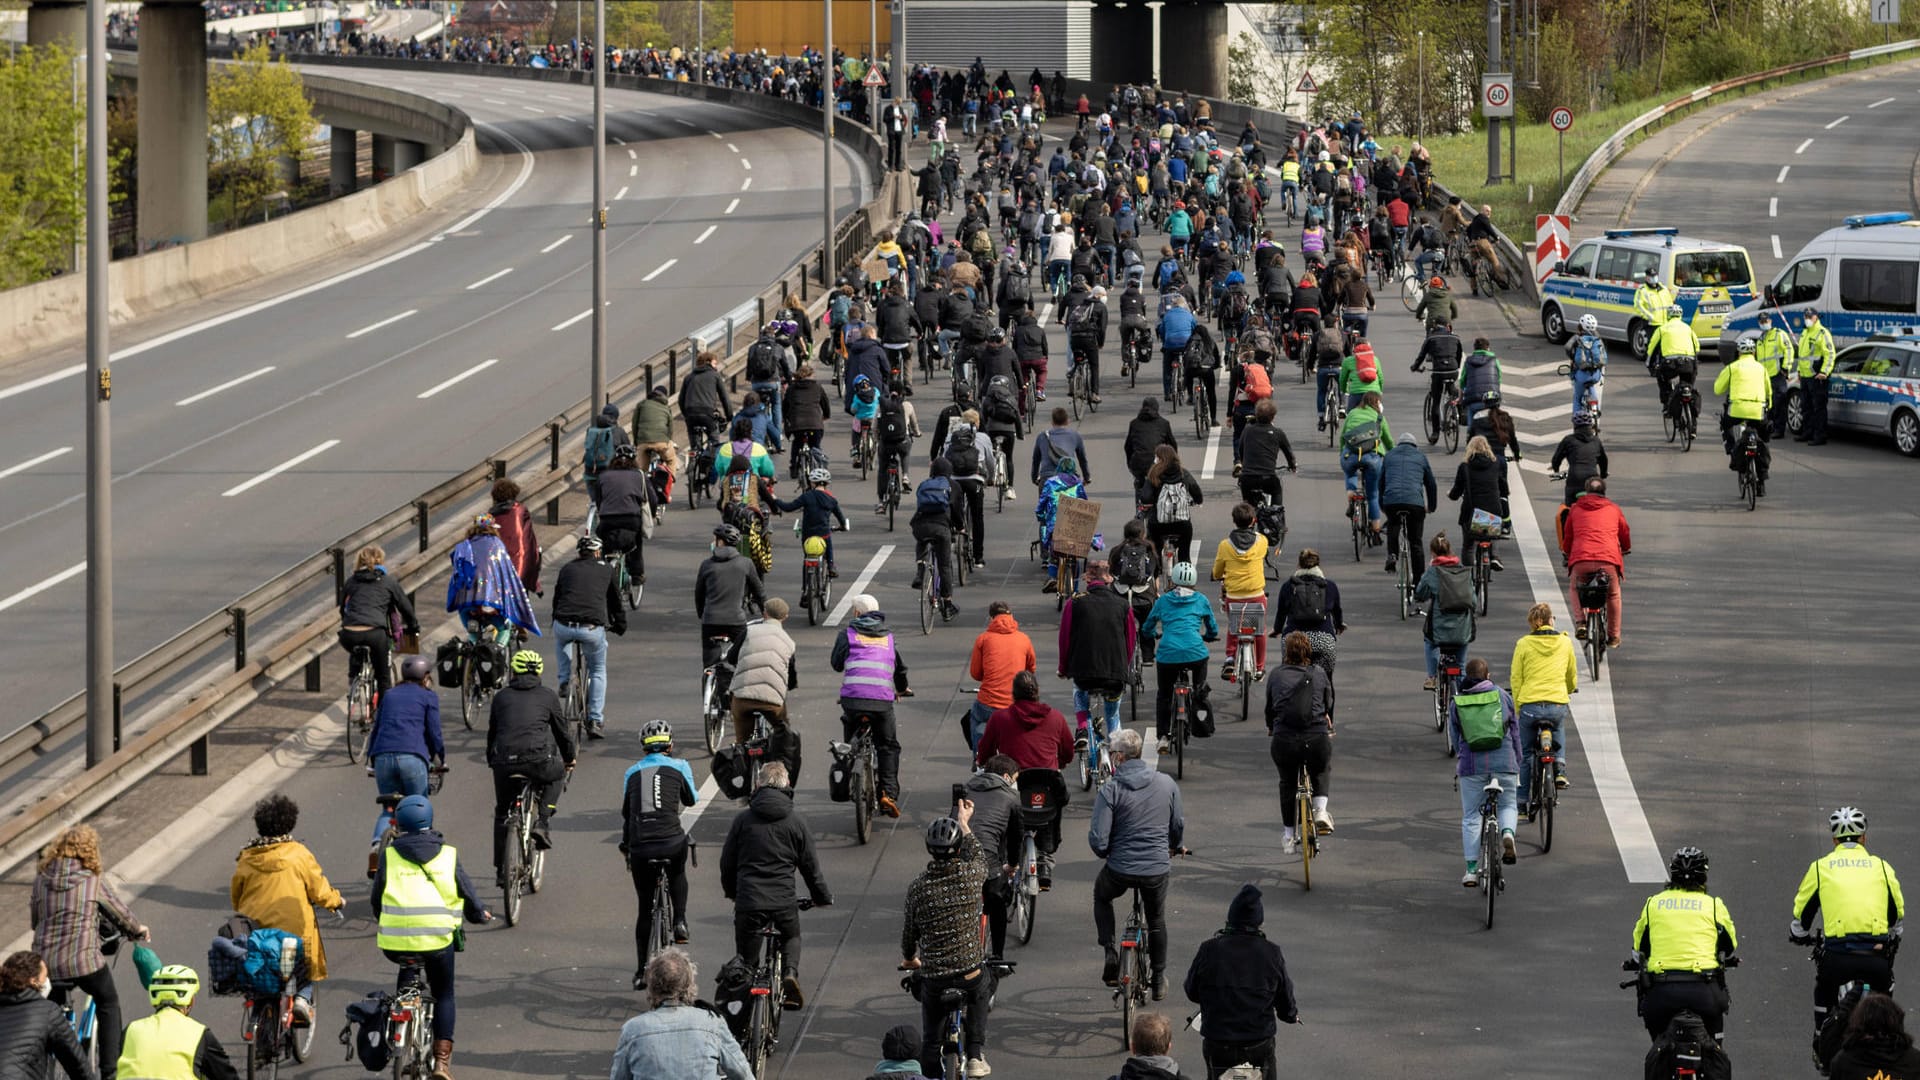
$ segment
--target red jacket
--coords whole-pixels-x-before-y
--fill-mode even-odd
[[[969,675],[980,683],[977,697],[980,703],[994,709],[1002,709],[1013,703],[1012,681],[1020,671],[1036,671],[1037,660],[1030,638],[1018,629],[1018,624],[1011,614],[999,614],[991,619],[987,630],[981,633],[974,642],[969,664]]]
[[[1387,203],[1388,219],[1391,226],[1397,228],[1405,228],[1409,226],[1411,210],[1407,203],[1395,197]]]
[[[1625,554],[1631,551],[1631,537],[1629,527],[1618,505],[1602,495],[1588,493],[1580,495],[1568,509],[1560,543],[1569,565],[1585,561],[1608,563],[1623,573]]]
[[[1062,769],[1075,758],[1074,739],[1066,719],[1057,709],[1037,701],[1016,701],[1010,706],[993,713],[978,741],[976,749],[976,763],[983,763],[996,753],[1004,753],[1013,759],[1021,769]]]
[[[530,513],[524,505],[516,501],[506,507],[496,505],[491,511],[499,528],[499,535],[527,592],[541,593],[540,579],[542,562],[542,551],[531,521]]]

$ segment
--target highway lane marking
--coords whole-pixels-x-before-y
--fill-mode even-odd
[[[681,117],[672,117],[674,121],[683,125],[697,129],[698,125]]]
[[[1783,164],[1776,178],[1776,184],[1784,183],[1792,166]]]
[[[716,139],[724,141],[724,136],[720,133],[710,129],[707,133]],[[696,125],[688,125],[691,126],[698,126]]]
[[[614,145],[625,146],[626,144],[623,138],[616,136],[610,136],[610,140]],[[629,150],[629,155],[632,157],[635,151]]]
[[[1871,109],[1880,107],[1882,105],[1890,103],[1897,99],[1893,97],[1887,97],[1868,105],[1867,108]]]
[[[514,268],[508,267],[496,272],[467,286],[466,291],[475,290],[511,273]]]
[[[641,280],[644,282],[650,282],[677,263],[677,258],[671,258],[646,275]]]
[[[702,243],[712,235],[717,230],[717,225],[710,225],[693,241],[696,245]]]
[[[565,122],[575,122],[575,118],[568,115],[558,115],[557,118]]]
[[[732,199],[726,208],[723,212],[725,214],[732,214],[741,201],[737,197]]]
[[[245,375],[240,376],[175,402],[176,406],[185,406],[190,405],[247,382],[276,370],[275,366],[266,366]],[[10,473],[0,473],[1,479]]]
[[[496,99],[483,99],[486,103],[501,106],[505,106],[509,103],[507,101]]]
[[[740,152],[737,146],[733,143],[730,142],[726,144],[729,151],[738,154]]]
[[[550,253],[568,241],[573,237],[571,233],[563,235],[558,239],[541,249],[541,253]]]
[[[1769,202],[1769,217],[1777,217],[1777,211],[1778,197],[1770,197]]]
[[[417,399],[422,400],[429,399],[441,392],[498,363],[498,358],[490,358],[475,366],[445,380],[417,395]]]
[[[1779,236],[1775,233],[1771,238],[1773,257],[1777,259],[1784,258]]]
[[[0,612],[5,611],[84,572],[88,564],[84,561],[55,574],[0,601]]]
[[[490,130],[500,138],[514,146],[521,158],[521,168],[515,179],[506,189],[475,212],[433,237],[432,241],[437,242],[449,235],[463,232],[510,199],[526,184],[532,173],[535,159],[531,149],[522,141],[507,131],[490,124],[478,123],[478,127]]]
[[[624,199],[629,189],[627,186],[622,186],[614,197],[614,201],[619,201]]]
[[[1794,152],[1796,155],[1803,154],[1808,147],[1814,142],[1814,138],[1808,138],[1799,145]]]
[[[341,439],[330,439],[254,477],[223,492],[222,497],[233,497],[243,493],[317,456],[338,445]]]
[[[629,148],[627,152],[630,159],[637,159],[637,152],[633,149]]]
[[[870,559],[851,585],[844,590],[837,604],[828,615],[824,623],[828,627],[836,626],[848,612],[854,597],[865,592],[880,568],[895,550],[895,545],[887,544],[880,547]]]
[[[745,169],[751,170],[752,167],[749,159],[742,157],[739,161]]]
[[[48,374],[0,391],[0,401],[8,398],[79,375],[85,371],[85,364],[75,364]]]
[[[545,110],[539,107],[530,105],[522,105],[521,107],[523,110],[538,114],[544,114]]]
[[[1831,130],[1850,119],[1850,115],[1844,115],[1825,125],[1825,130]]]
[[[33,458],[0,471],[0,479],[7,478],[69,453],[75,448],[71,446],[65,446],[40,455]]]
[[[1203,459],[1202,479],[1214,479],[1219,454],[1220,436],[1220,428],[1216,426],[1210,430],[1206,452]]]
[[[418,313],[418,309],[410,309],[345,335],[349,340],[356,339],[367,334],[398,322]]]
[[[637,164],[630,166],[629,177],[632,178],[637,178]]]
[[[745,191],[750,188],[753,177],[747,177],[743,180],[740,191]]]
[[[1531,376],[1557,372],[1561,364],[1553,362],[1531,365],[1503,365],[1503,375]]]
[[[585,311],[562,322],[550,328],[554,333],[568,328],[578,323],[592,315],[592,309],[590,308]]]

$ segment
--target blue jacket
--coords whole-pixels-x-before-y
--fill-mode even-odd
[[[1437,509],[1437,483],[1426,456],[1413,439],[1399,439],[1385,457],[1380,500],[1383,505],[1422,505],[1430,513]]]
[[[367,755],[369,759],[381,753],[403,753],[415,755],[429,761],[444,760],[445,752],[439,718],[439,699],[434,689],[403,681],[391,687],[381,698]]]
[[[1143,760],[1123,761],[1110,782],[1100,788],[1095,801],[1088,837],[1092,853],[1117,874],[1147,878],[1168,873],[1171,867],[1171,850],[1182,844],[1184,824],[1179,787],[1171,776],[1150,768]]]
[[[1185,347],[1191,337],[1195,321],[1191,310],[1184,307],[1172,307],[1167,310],[1158,329],[1163,345],[1169,348]]]
[[[877,390],[884,390],[886,383],[887,360],[883,346],[877,339],[858,338],[849,346],[843,369],[843,376],[846,386],[851,387],[857,375],[867,375]]]
[[[481,607],[488,607],[497,611],[509,622],[537,636],[543,636],[518,571],[500,538],[492,535],[480,535],[457,543],[450,556],[454,569],[449,579],[446,610],[466,615]]]
[[[1140,631],[1145,636],[1159,638],[1154,654],[1158,661],[1170,663],[1189,663],[1208,659],[1210,652],[1205,639],[1218,637],[1219,630],[1209,598],[1196,590],[1176,589],[1157,597]]]
[[[1486,394],[1500,389],[1500,367],[1496,356],[1489,351],[1477,350],[1467,356],[1463,364],[1461,390],[1464,398],[1470,402],[1483,398]]]
[[[801,532],[804,537],[826,536],[831,532],[836,521],[844,528],[848,520],[831,491],[821,488],[811,488],[800,493],[792,501],[773,500],[775,506],[783,513],[799,512],[801,516]]]
[[[752,425],[751,441],[764,445],[769,445],[776,440],[777,433],[773,432],[772,418],[764,405],[756,404],[741,410],[735,414],[734,420],[747,419]]]

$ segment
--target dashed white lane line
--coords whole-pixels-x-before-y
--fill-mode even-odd
[[[564,235],[541,249],[541,254],[550,253],[568,241],[573,237],[571,233]]]
[[[551,331],[556,332],[564,330],[588,318],[592,315],[592,309],[590,308],[552,327]]]
[[[753,177],[747,177],[743,180],[740,191],[745,191],[750,188]]]
[[[5,479],[44,463],[58,458],[72,451],[73,446],[65,446],[40,455],[0,471],[0,479]]]
[[[828,615],[824,625],[830,627],[835,626],[847,615],[854,597],[865,592],[880,568],[895,550],[895,545],[887,544],[880,547],[852,583],[842,594],[839,601]]]
[[[740,153],[739,149],[734,143],[728,142],[726,144],[729,151],[737,154]]]
[[[637,164],[630,166],[629,177],[632,178],[637,178]]]
[[[85,366],[77,364],[63,368],[51,373],[5,389],[0,391],[0,400],[31,391],[80,374],[85,370]]]
[[[673,117],[674,121],[683,125],[697,129],[698,125],[681,117]]]
[[[1815,140],[1812,138],[1807,138],[1799,145],[1794,152],[1796,155],[1803,154],[1806,150]]]
[[[629,148],[627,151],[630,160],[637,160],[637,152],[633,149]]]
[[[467,286],[465,290],[470,291],[476,290],[511,273],[514,268],[508,267],[500,270]]]
[[[1892,102],[1897,99],[1893,97],[1888,97],[1872,103],[1866,107],[1870,109],[1877,108],[1881,106]]]
[[[1203,460],[1202,479],[1214,479],[1219,455],[1221,429],[1216,426],[1210,430],[1206,451]]]
[[[482,99],[488,104],[503,106],[509,104],[506,101],[497,99]]]
[[[558,119],[564,122],[575,122],[575,118],[568,115],[557,115],[557,119]]]
[[[1769,217],[1777,217],[1777,211],[1778,197],[1770,197],[1769,202]]]
[[[521,108],[526,111],[537,114],[544,114],[545,110],[539,107],[530,105],[522,105]]]
[[[355,339],[367,334],[398,322],[418,313],[418,309],[410,309],[350,333],[346,335],[349,340]]]
[[[623,200],[629,189],[627,186],[622,186],[614,197],[614,201],[618,201]]]
[[[1850,115],[1844,115],[1836,119],[1825,125],[1825,130],[1830,130],[1846,122],[1850,117]]]
[[[175,406],[188,406],[245,383],[276,370],[275,366],[266,366],[252,372],[227,381],[177,401]],[[0,478],[11,475],[11,471],[0,474]]]
[[[0,612],[5,611],[51,588],[84,572],[87,566],[86,562],[82,561],[10,596],[0,600]]]
[[[749,159],[742,157],[739,161],[745,169],[751,170],[752,167]]]
[[[708,134],[717,140],[721,140],[724,141],[724,137],[721,133],[709,129]],[[689,125],[693,127],[698,125]]]
[[[273,467],[262,473],[223,492],[223,497],[232,497],[243,493],[327,451],[340,443],[339,439],[330,439],[317,446]]]
[[[620,146],[625,146],[626,144],[625,140],[618,136],[614,136],[610,135],[609,137],[611,142],[615,145]],[[629,150],[629,155],[632,156],[635,151]]]
[[[737,197],[732,199],[726,208],[722,213],[731,215],[741,202]]]
[[[1782,165],[1776,178],[1776,184],[1780,184],[1784,182],[1788,175],[1791,168],[1791,165]]]
[[[445,380],[417,395],[417,399],[423,400],[431,398],[441,392],[498,363],[498,358],[490,358],[475,366]]]
[[[1783,252],[1779,236],[1775,234],[1771,236],[1771,244],[1774,258],[1778,259],[1783,258]]]
[[[677,258],[671,258],[646,275],[641,280],[644,282],[650,282],[677,263]]]
[[[717,225],[710,225],[693,241],[696,245],[701,244],[713,234],[717,230]]]

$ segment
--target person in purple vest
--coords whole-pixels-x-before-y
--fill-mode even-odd
[[[875,597],[864,593],[853,596],[850,606],[852,617],[845,632],[835,639],[831,657],[832,670],[842,673],[839,697],[842,710],[843,737],[851,743],[858,726],[857,716],[872,717],[872,735],[878,758],[880,808],[891,817],[900,817],[898,775],[901,752],[893,706],[896,698],[913,696],[908,684],[908,671]]]

